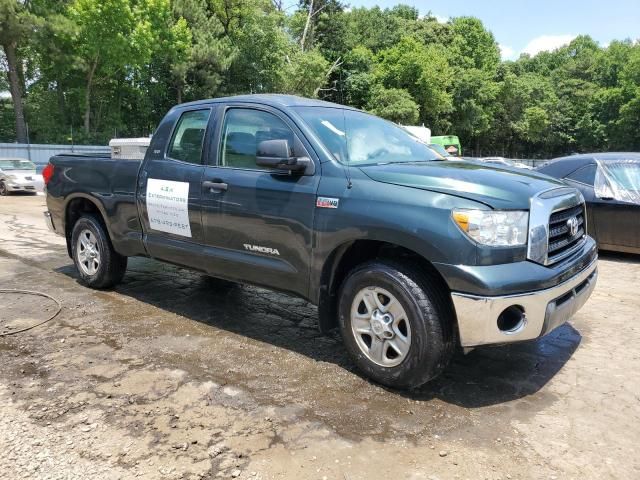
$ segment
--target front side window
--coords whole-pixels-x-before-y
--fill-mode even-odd
[[[290,146],[294,146],[294,133],[281,119],[270,113],[258,110],[238,108],[234,108],[227,111],[223,126],[220,157],[220,165],[230,167],[248,169],[263,169],[256,164],[256,155],[259,143],[268,140],[287,140]]]
[[[173,159],[195,164],[202,164],[202,154],[203,142],[210,114],[210,109],[205,110],[187,111],[182,114],[179,120],[169,147],[168,156]]]
[[[592,164],[580,168],[568,175],[566,178],[586,185],[593,186],[595,178],[596,172],[596,164]]]
[[[430,148],[424,143],[401,127],[393,123],[363,112],[345,109],[325,107],[293,107],[319,138],[331,154],[340,162],[358,165],[390,163],[420,162],[438,160],[442,161],[443,157]]]

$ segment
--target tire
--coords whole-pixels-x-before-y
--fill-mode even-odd
[[[120,255],[114,250],[105,227],[95,215],[85,214],[77,220],[73,227],[71,238],[72,257],[82,282],[89,287],[97,289],[107,289],[121,282],[127,267],[127,257]]]
[[[7,188],[5,183],[3,182],[5,181],[0,181],[0,196],[8,196],[9,194],[8,188]]]
[[[341,287],[339,301],[339,324],[344,343],[350,356],[359,369],[369,378],[388,387],[403,389],[415,388],[438,376],[448,364],[455,349],[454,334],[454,313],[445,290],[430,276],[411,266],[391,261],[370,261],[358,267],[348,275]]]

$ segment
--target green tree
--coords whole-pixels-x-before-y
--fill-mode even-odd
[[[373,91],[366,109],[374,114],[400,124],[409,125],[414,125],[418,121],[419,113],[419,107],[408,92],[406,90],[395,88],[386,88],[378,85]]]
[[[420,16],[415,6],[399,5],[384,9],[378,7],[345,9],[341,0],[299,0],[292,11],[279,0],[0,0],[0,38],[4,88],[11,91],[13,101],[5,100],[0,104],[0,138],[25,139],[27,118],[32,141],[102,142],[115,135],[147,135],[173,104],[201,98],[252,92],[286,92],[346,103],[406,123],[424,123],[438,133],[455,133],[476,153],[518,156],[552,156],[580,150],[632,149],[640,147],[640,44],[629,40],[615,41],[604,49],[586,35],[575,38],[569,45],[533,56],[523,55],[516,61],[501,62],[494,37],[477,18],[459,17],[440,24],[431,14]]]
[[[192,43],[186,55],[176,65],[177,78],[181,80],[181,87],[178,91],[180,102],[184,98],[193,99],[217,96],[224,87],[224,81],[228,74],[228,70],[238,54],[238,50],[225,32],[225,28],[221,20],[215,13],[216,5],[207,0],[173,0],[174,8],[174,15],[179,18],[184,18],[192,33]],[[229,31],[237,22],[227,19]]]
[[[147,19],[139,17],[140,9],[136,9],[129,0],[76,0],[69,6],[69,17],[77,26],[73,41],[76,47],[77,59],[77,68],[85,75],[84,102],[84,128],[86,135],[90,133],[92,106],[91,101],[94,84],[97,75],[109,76],[128,68],[146,63],[150,59],[152,37],[150,25]]]
[[[500,61],[500,52],[496,41],[492,33],[486,29],[479,19],[471,17],[459,17],[452,20],[451,25],[453,37],[449,49],[452,56],[452,64],[457,67],[463,69],[473,68],[490,72],[494,72]]]
[[[280,87],[287,57],[293,45],[284,28],[285,18],[282,12],[278,11],[268,1],[261,4],[257,2],[246,10],[243,16],[242,28],[235,28],[231,29],[229,38],[237,53],[229,67],[226,90],[229,93],[257,93],[277,91]]]
[[[370,50],[362,46],[358,46],[345,54],[341,69],[340,75],[342,82],[339,87],[345,95],[339,99],[344,101],[348,104],[363,109],[368,102],[371,94],[372,88],[376,81],[375,77],[372,72],[375,62],[375,56]]]
[[[638,125],[640,125],[640,44],[636,43],[633,47],[632,51],[628,54],[627,61],[622,70],[620,76],[620,93],[623,103],[619,110],[619,117],[616,121],[616,125],[617,137],[615,141],[617,146],[626,150],[636,150],[640,149],[640,135],[638,129]]]
[[[389,10],[382,10],[380,7],[376,6],[369,9],[364,7],[354,8],[347,14],[346,21],[348,30],[347,35],[347,44],[349,48],[359,46],[363,46],[376,53],[383,49],[392,47],[400,38],[404,32],[400,29],[400,18],[390,14]]]
[[[319,92],[326,82],[330,64],[317,49],[304,52],[300,50],[294,49],[288,57],[288,61],[285,64],[282,77],[281,91],[284,93],[296,94],[308,97],[317,97]]]
[[[434,45],[425,46],[413,37],[403,37],[395,46],[380,52],[375,72],[381,83],[388,88],[395,88],[406,89],[420,107],[420,121],[436,129],[446,130],[448,126],[447,114],[452,111],[452,96],[450,90],[453,73],[446,57],[446,53]]]
[[[341,37],[338,32],[343,28],[342,24],[336,20],[342,12],[344,8],[343,4],[338,0],[299,0],[299,5],[298,18],[300,19],[297,23],[302,28],[298,35],[300,47],[303,51],[317,47],[323,50],[323,47],[331,50],[334,48],[336,40]]]
[[[496,111],[496,104],[499,87],[492,77],[482,70],[473,68],[462,72],[454,78],[453,89],[453,101],[454,111],[452,115],[452,130],[465,139],[467,143],[474,145],[476,155],[480,155],[482,138],[489,134],[494,126],[494,119]]]
[[[17,142],[27,143],[27,130],[24,112],[23,97],[25,91],[20,52],[20,47],[26,40],[28,36],[36,27],[38,20],[28,9],[28,4],[15,0],[0,0],[0,43],[5,57],[8,82],[13,104],[16,136]]]

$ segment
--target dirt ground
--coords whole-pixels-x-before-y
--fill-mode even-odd
[[[80,286],[62,239],[48,232],[43,221],[44,197],[0,196],[0,289],[25,289],[43,292],[61,301],[62,311],[55,320],[26,332],[0,338],[0,478],[85,479],[207,479],[211,478],[306,479],[634,479],[640,478],[640,332],[639,313],[640,257],[601,255],[599,283],[592,298],[572,321],[534,343],[481,349],[456,357],[442,377],[417,391],[401,392],[385,389],[362,378],[347,359],[338,335],[322,337],[316,329],[316,308],[298,299],[252,287],[226,285],[201,275],[145,259],[131,259],[124,283],[112,291],[97,292]],[[44,319],[57,307],[51,299],[0,292],[0,332]]]

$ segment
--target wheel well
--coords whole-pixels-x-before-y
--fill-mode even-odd
[[[67,248],[69,256],[72,257],[71,248],[71,237],[74,225],[81,216],[86,213],[94,214],[104,225],[104,221],[101,213],[95,203],[85,198],[75,198],[70,201],[66,208],[65,215],[65,235],[67,242]]]
[[[337,312],[339,291],[342,284],[349,272],[359,265],[367,261],[388,259],[410,264],[419,268],[430,280],[438,283],[438,287],[449,293],[448,285],[432,263],[414,251],[392,243],[373,240],[359,240],[343,245],[335,249],[329,257],[323,268],[320,285],[319,312],[320,331],[326,332],[338,326]]]

